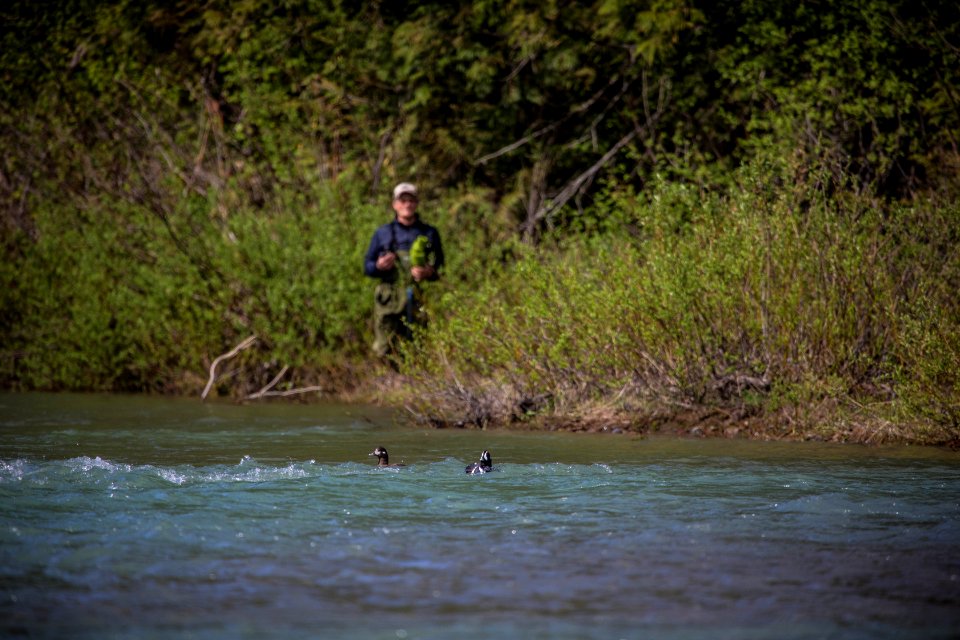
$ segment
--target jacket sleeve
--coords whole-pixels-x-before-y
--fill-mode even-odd
[[[364,259],[364,272],[367,276],[379,278],[383,278],[388,272],[382,272],[377,270],[376,265],[376,261],[382,253],[386,252],[387,248],[383,238],[384,234],[382,228],[374,232]]]

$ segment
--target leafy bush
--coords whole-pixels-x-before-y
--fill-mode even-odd
[[[890,378],[904,367],[928,380],[960,365],[944,336],[951,335],[943,324],[920,323],[922,338],[903,330],[917,323],[901,312],[914,302],[915,290],[902,286],[908,277],[919,283],[959,277],[955,248],[939,245],[954,261],[947,269],[915,254],[925,242],[913,240],[944,231],[940,225],[891,234],[891,212],[849,192],[827,197],[819,177],[781,189],[790,165],[758,162],[740,171],[735,186],[725,195],[692,195],[688,187],[665,182],[647,199],[612,194],[610,206],[629,202],[633,237],[621,231],[565,241],[555,252],[525,251],[514,268],[476,290],[449,295],[438,315],[446,319],[425,336],[411,369],[433,393],[423,397],[421,413],[454,422],[465,416],[483,416],[481,422],[514,420],[524,412],[517,409],[534,398],[550,398],[539,408],[566,415],[597,404],[648,415],[712,404],[741,415],[798,404],[852,398],[876,403],[893,400]],[[927,417],[949,423],[954,378],[919,396],[926,402],[949,393]],[[908,360],[896,355],[899,335],[935,351]],[[956,303],[945,297],[937,299],[934,316],[957,317]],[[904,387],[919,393],[920,385]]]

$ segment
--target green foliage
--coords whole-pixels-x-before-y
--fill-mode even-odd
[[[899,322],[893,346],[898,367],[893,371],[889,381],[895,385],[899,401],[899,418],[908,422],[925,421],[946,431],[948,438],[955,440],[960,434],[960,302],[956,293],[960,284],[960,252],[957,248],[960,237],[960,208],[956,201],[945,204],[927,201],[896,211],[896,230],[910,238],[898,241],[898,260],[903,266],[901,286],[908,294],[898,313]]]
[[[10,285],[4,307],[17,309],[26,322],[12,323],[5,376],[28,388],[173,389],[186,372],[202,373],[213,358],[251,333],[260,337],[263,359],[283,365],[317,367],[363,350],[367,295],[359,267],[368,230],[380,223],[383,211],[331,194],[319,193],[310,208],[299,215],[268,218],[256,211],[236,211],[227,222],[212,217],[210,203],[188,198],[167,220],[125,203],[108,203],[81,226],[53,215],[37,217],[38,242],[31,244],[14,272],[4,272],[5,283]]]
[[[928,300],[921,300],[904,316],[897,346],[902,366],[897,372],[900,393],[902,400],[900,418],[910,422],[920,418],[946,430],[950,437],[954,439],[960,436],[960,375],[957,368],[960,363],[960,325],[955,314],[951,317],[942,315],[938,306],[930,305]]]
[[[941,294],[921,322],[902,311],[913,304],[915,291],[903,288],[906,281],[947,291],[939,280],[960,278],[957,250],[942,239],[934,250],[926,244],[951,227],[947,220],[899,212],[911,219],[910,234],[891,233],[891,212],[874,208],[874,202],[851,196],[840,199],[823,197],[818,176],[789,190],[771,189],[791,167],[759,162],[744,167],[728,193],[698,196],[686,186],[664,183],[646,199],[630,198],[633,229],[641,230],[628,240],[621,231],[568,241],[556,253],[525,253],[510,272],[474,291],[464,291],[445,300],[441,324],[424,337],[412,369],[433,393],[422,396],[423,412],[470,413],[462,401],[437,403],[457,381],[478,377],[499,381],[488,393],[514,397],[514,405],[501,403],[499,420],[509,420],[518,399],[548,395],[557,411],[605,400],[624,407],[725,406],[744,414],[806,402],[862,397],[892,401],[888,384],[894,374],[911,381],[903,390],[926,407],[923,416],[946,425],[957,416],[956,371],[960,361],[948,318],[960,317],[955,299]],[[951,256],[948,265],[933,262],[937,253]]]
[[[429,289],[430,329],[407,364],[442,392],[470,378],[483,390],[511,388],[516,400],[550,396],[534,405],[561,411],[582,402],[659,403],[674,407],[716,402],[747,413],[805,398],[858,398],[895,405],[909,416],[942,424],[956,423],[954,324],[958,282],[956,201],[960,112],[956,109],[958,9],[949,3],[866,0],[789,5],[771,0],[605,0],[575,5],[497,0],[470,2],[357,3],[296,0],[188,3],[72,0],[53,4],[16,0],[5,7],[0,62],[0,224],[3,258],[0,268],[0,379],[23,388],[193,389],[212,359],[253,333],[260,341],[230,364],[240,392],[268,383],[286,364],[305,377],[316,368],[344,366],[366,355],[371,287],[358,266],[371,232],[391,215],[386,206],[389,184],[413,179],[426,195],[421,213],[440,229],[448,255],[445,277]]]
[[[15,298],[11,301],[27,321],[18,323],[7,344],[12,356],[5,362],[4,375],[27,388],[142,389],[161,383],[169,367],[175,370],[191,357],[190,349],[204,344],[205,308],[196,304],[197,272],[173,255],[157,256],[152,245],[140,245],[137,238],[120,237],[120,230],[102,218],[94,219],[79,227],[56,211],[39,211],[36,222],[39,239],[26,250],[17,274],[4,274]],[[125,250],[142,251],[151,261],[147,263],[133,261]]]
[[[930,126],[954,139],[958,125],[956,109],[945,107],[956,81],[956,54],[947,43],[956,38],[960,17],[955,6],[882,0],[863,0],[792,6],[760,0],[746,3],[721,18],[735,16],[736,36],[733,41],[709,45],[718,52],[716,70],[729,88],[729,97],[716,115],[747,132],[740,146],[750,157],[756,150],[779,148],[783,154],[801,150],[823,161],[835,181],[852,178],[858,187],[868,183],[894,194],[916,188],[923,176],[942,176],[939,142],[930,137]]]

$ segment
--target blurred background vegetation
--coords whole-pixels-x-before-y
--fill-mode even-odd
[[[398,180],[416,181],[422,192],[421,216],[441,230],[448,258],[445,278],[430,291],[431,326],[398,363],[412,385],[392,392],[419,420],[476,425],[545,421],[649,427],[680,416],[720,415],[728,429],[807,437],[944,442],[960,438],[960,86],[960,10],[955,3],[914,0],[826,0],[792,5],[775,0],[605,0],[577,4],[512,0],[460,2],[13,0],[0,8],[0,232],[0,379],[5,388],[200,393],[213,360],[253,334],[258,341],[221,369],[215,393],[243,398],[275,381],[275,390],[322,386],[333,394],[371,388],[385,369],[368,358],[373,287],[362,275],[362,256],[374,228],[391,218],[389,191]]]

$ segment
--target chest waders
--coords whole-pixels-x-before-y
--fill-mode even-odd
[[[378,284],[375,289],[374,316],[375,341],[372,349],[379,356],[385,356],[396,336],[407,338],[412,336],[411,326],[424,322],[424,315],[422,307],[423,293],[420,284],[414,281],[410,273],[411,259],[408,250],[396,250],[397,262],[390,278]]]

